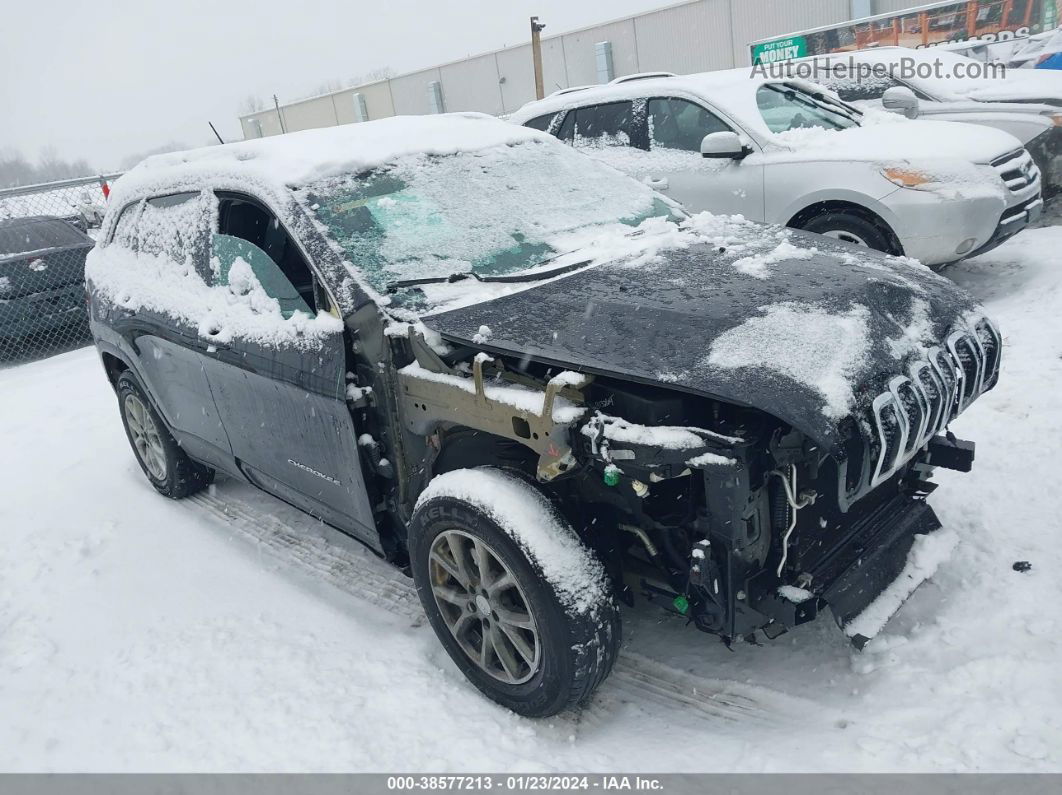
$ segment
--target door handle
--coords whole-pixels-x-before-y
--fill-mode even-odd
[[[667,178],[657,177],[648,177],[645,181],[646,185],[658,191],[665,191],[669,189],[669,182]]]

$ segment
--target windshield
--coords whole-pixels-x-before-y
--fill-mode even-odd
[[[788,86],[764,84],[757,91],[756,98],[760,113],[769,130],[774,133],[782,133],[790,130],[817,127],[833,130],[840,130],[858,126],[856,119],[844,112],[840,107],[817,101],[812,95]]]
[[[421,155],[404,158],[368,173],[329,179],[307,186],[306,204],[375,290],[384,294],[395,282],[441,278],[468,272],[484,277],[512,274],[543,264],[569,249],[561,238],[567,232],[618,223],[637,225],[649,217],[670,215],[669,207],[645,186],[566,147],[549,141],[530,142],[444,156]]]

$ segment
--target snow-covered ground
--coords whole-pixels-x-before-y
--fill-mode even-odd
[[[625,648],[615,672],[583,712],[540,722],[519,718],[483,699],[455,668],[433,636],[407,581],[354,543],[249,487],[226,480],[194,499],[171,503],[152,492],[126,446],[114,399],[91,348],[0,371],[0,717],[0,770],[113,771],[263,770],[868,771],[1062,771],[1062,540],[1058,501],[1062,488],[1062,260],[1062,226],[1032,230],[984,258],[952,268],[949,275],[984,300],[1007,337],[1001,383],[955,423],[954,431],[979,443],[973,474],[943,473],[932,502],[959,544],[952,556],[861,655],[827,619],[804,627],[760,648],[723,644],[645,606],[625,613]],[[1011,568],[1015,560],[1033,564],[1025,574]]]

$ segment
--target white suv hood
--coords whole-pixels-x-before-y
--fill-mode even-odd
[[[984,102],[1021,102],[1040,101],[1056,106],[1062,102],[1062,80],[1056,70],[1012,69],[1008,71],[1006,79],[987,82],[964,92],[960,87],[957,92],[969,98]]]
[[[763,157],[770,162],[788,162],[796,160],[834,161],[885,161],[957,159],[978,164],[985,164],[1022,146],[1019,140],[1008,133],[987,127],[951,122],[918,120],[881,123],[835,131],[818,128],[793,130],[772,136],[777,148],[767,145]]]

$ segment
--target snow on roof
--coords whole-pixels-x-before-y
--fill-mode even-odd
[[[114,204],[121,204],[126,197],[150,192],[158,185],[193,184],[201,179],[221,176],[233,181],[247,181],[281,191],[288,186],[303,185],[320,178],[345,173],[360,173],[405,156],[423,153],[443,155],[550,137],[536,131],[515,126],[483,114],[458,113],[427,116],[399,116],[368,122],[294,132],[284,135],[152,156],[142,162],[116,182]]]
[[[757,118],[755,89],[764,83],[777,82],[802,82],[775,80],[758,75],[750,67],[670,77],[650,78],[583,88],[566,93],[559,92],[544,99],[528,103],[513,113],[509,119],[518,125],[537,116],[587,104],[652,96],[664,96],[685,93],[708,98],[721,109],[743,119]]]

